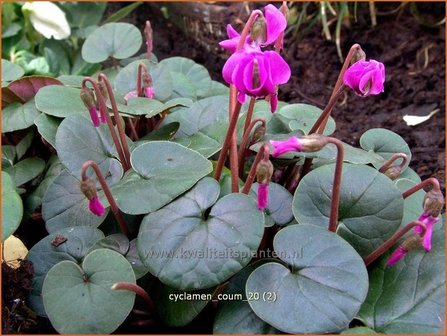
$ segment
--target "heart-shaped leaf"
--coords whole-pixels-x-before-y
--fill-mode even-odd
[[[2,241],[3,241],[16,231],[21,221],[23,214],[23,207],[21,198],[17,192],[15,186],[14,182],[11,178],[6,172],[2,171],[2,236]]]
[[[54,328],[61,334],[77,333],[82,334],[105,334],[113,332],[125,319],[132,309],[135,298],[135,293],[128,291],[115,291],[110,288],[117,282],[136,282],[131,266],[124,257],[115,251],[104,249],[98,249],[88,254],[84,259],[81,267],[73,261],[61,261],[50,269],[45,278],[42,290],[42,294],[45,310]]]
[[[51,233],[64,228],[83,226],[97,227],[103,222],[107,215],[97,216],[90,212],[88,205],[88,200],[80,189],[80,180],[73,176],[66,169],[57,176],[49,186],[42,201],[42,216],[46,223],[46,230]],[[101,197],[103,193],[99,193]]]
[[[112,180],[116,181],[120,179],[122,175],[122,169],[121,165],[117,159],[118,155],[107,125],[102,124],[98,127],[94,127],[91,121],[86,117],[78,115],[74,115],[64,119],[58,128],[56,135],[56,148],[61,162],[76,176],[80,176],[81,168],[85,161],[92,160],[96,162],[100,168],[104,176],[112,175]]]
[[[241,194],[230,194],[217,201],[220,191],[219,184],[214,179],[207,177],[198,182],[194,188],[183,196],[161,209],[146,216],[143,220],[138,237],[138,248],[143,261],[151,273],[157,276],[163,283],[181,290],[190,290],[210,288],[223,282],[244,267],[252,259],[252,253],[256,252],[262,238],[264,227],[264,216],[257,208],[256,204],[251,197]]]
[[[71,27],[86,27],[97,24],[99,23],[107,6],[106,3],[96,2],[65,2],[60,4],[62,8],[66,10],[69,22]]]
[[[36,101],[36,106],[38,110],[48,115],[63,118],[76,114],[88,116],[87,110],[80,97],[81,89],[60,85],[52,85],[43,88],[38,92],[35,99]]]
[[[173,85],[173,94],[172,98],[182,97],[194,99],[205,97],[209,91],[212,85],[212,81],[207,69],[203,66],[196,63],[189,58],[179,57],[172,57],[162,60],[159,64],[168,68],[171,74]]]
[[[212,171],[212,165],[208,160],[198,153],[175,143],[163,141],[153,141],[139,146],[131,153],[131,163],[134,170],[127,172],[122,181],[112,188],[112,192],[117,201],[118,205],[123,212],[130,214],[145,214],[157,210],[171,201],[189,189],[199,180]]]
[[[41,113],[37,110],[33,99],[24,104],[18,103],[13,103],[4,108],[2,112],[2,132],[6,133],[28,128],[29,127],[34,124],[34,121]]]
[[[88,253],[89,249],[99,240],[105,236],[99,229],[84,226],[68,228],[55,232],[44,238],[32,247],[26,258],[33,263],[34,273],[32,284],[33,288],[28,298],[28,303],[31,309],[41,316],[46,316],[45,310],[43,304],[41,294],[43,282],[48,271],[56,264],[64,260],[69,260],[75,262],[80,262],[84,256]]]
[[[42,113],[35,120],[34,118],[34,123],[37,127],[39,133],[42,137],[46,141],[54,148],[56,148],[56,136],[57,130],[62,120]]]
[[[111,57],[118,59],[123,59],[132,56],[140,49],[142,42],[142,37],[140,31],[134,25],[127,23],[107,23],[97,29],[87,37],[82,47],[82,56],[84,60],[90,63],[99,63],[104,61]]]
[[[45,161],[37,157],[33,157],[31,158],[27,158],[17,163],[10,167],[5,167],[4,171],[8,173],[11,177],[17,186],[20,186],[30,181],[40,175],[43,171],[45,167]]]
[[[135,148],[140,145],[146,142],[151,141],[159,141],[170,140],[174,137],[180,126],[180,123],[176,122],[174,122],[165,125],[156,130],[153,131],[149,133],[135,142]]]
[[[246,283],[249,276],[256,268],[265,263],[273,261],[272,259],[262,259],[247,266],[232,278],[222,295],[227,300],[219,300],[218,307],[213,327],[213,334],[276,334],[280,332],[271,326],[258,317],[253,311],[249,305],[245,291]]]
[[[363,260],[349,244],[335,234],[317,226],[301,224],[286,227],[275,236],[273,244],[276,253],[288,266],[275,262],[267,263],[254,270],[247,280],[246,293],[249,304],[255,313],[263,320],[281,331],[294,334],[309,333],[315,334],[336,333],[346,328],[357,313],[366,296],[368,289],[368,275]]]
[[[62,85],[62,83],[56,79],[51,77],[43,76],[26,76],[12,82],[8,85],[8,89],[17,97],[23,102],[26,102],[32,99],[40,89],[46,86],[51,85]]]
[[[15,80],[23,76],[24,75],[24,71],[20,66],[10,62],[10,61],[3,59],[1,61],[1,78],[2,82],[7,82]]]
[[[266,227],[270,227],[276,224],[281,225],[285,225],[289,223],[293,218],[292,207],[292,196],[289,191],[282,186],[276,183],[270,182],[268,188],[268,199],[267,208],[263,211],[265,211],[265,223]],[[250,193],[257,200],[257,193],[258,183],[253,183]]]
[[[169,70],[167,67],[160,64],[156,64],[146,59],[142,60],[137,60],[129,64],[119,71],[114,81],[115,88],[120,95],[124,96],[128,93],[137,89],[137,81],[138,65],[141,63],[146,66],[152,78],[154,91],[155,94],[154,98],[163,102],[167,101],[172,94],[173,86],[173,82],[171,78]]]
[[[390,179],[373,168],[361,165],[344,164],[343,167],[340,196],[339,223],[337,233],[345,239],[364,257],[375,249],[392,235],[398,228],[402,220],[403,212],[403,200],[401,193]],[[335,165],[325,165],[312,171],[302,179],[295,193],[293,201],[293,213],[299,223],[310,223],[327,228],[329,220]]]
[[[389,253],[385,254],[369,268],[370,284],[370,289],[366,300],[362,306],[358,318],[368,326],[379,333],[392,334],[442,334],[445,323],[445,227],[442,220],[434,228],[432,239],[432,249],[428,254],[422,249],[417,249],[410,252],[399,262],[391,267],[386,267],[386,262],[389,257]]]
[[[13,165],[16,160],[17,154],[15,146],[9,145],[3,145],[2,147],[1,145],[2,163],[2,168],[9,167]]]
[[[398,153],[405,153],[408,157],[408,161],[404,168],[408,167],[409,163],[411,160],[411,153],[410,149],[404,139],[399,135],[389,130],[385,129],[377,128],[367,130],[362,136],[359,141],[360,145],[363,149],[377,153],[381,156],[386,160],[390,158],[393,154]],[[382,163],[373,165],[377,168],[381,167]]]

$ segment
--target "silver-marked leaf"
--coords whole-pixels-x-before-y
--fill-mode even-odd
[[[89,63],[99,63],[104,61],[111,57],[118,59],[122,59],[127,58],[133,55],[140,49],[142,42],[142,37],[138,28],[131,24],[127,23],[108,23],[93,31],[87,38],[82,47],[82,58]]]
[[[88,116],[88,111],[80,97],[81,89],[72,87],[59,85],[52,85],[42,88],[36,95],[35,100],[37,109],[45,114],[57,117],[64,118],[69,116],[78,114]]]
[[[56,264],[64,260],[69,260],[75,262],[80,262],[84,256],[88,253],[89,249],[99,240],[105,236],[99,229],[83,226],[79,227],[68,228],[52,233],[40,241],[31,248],[26,258],[33,263],[34,273],[32,283],[32,290],[28,298],[28,303],[31,309],[41,316],[46,316],[45,310],[43,304],[41,294],[43,282],[48,271]]]
[[[390,179],[373,168],[361,165],[344,164],[343,168],[341,185],[338,234],[349,242],[364,257],[384,242],[396,231],[402,220],[404,203],[401,193]],[[312,171],[303,178],[295,192],[293,203],[293,213],[299,223],[309,223],[328,228],[335,165],[325,165]]]
[[[209,288],[221,283],[243,268],[251,259],[260,244],[264,228],[264,216],[257,208],[255,201],[249,196],[241,194],[230,194],[217,201],[220,191],[219,183],[212,178],[208,177],[198,182],[193,189],[178,199],[161,209],[146,216],[143,220],[138,237],[138,249],[144,263],[152,274],[158,277],[163,283],[181,290],[192,290]]]
[[[275,252],[288,266],[275,262],[266,263],[253,271],[247,280],[246,293],[249,304],[255,313],[263,320],[283,332],[295,334],[312,334],[337,333],[346,329],[359,310],[366,296],[368,289],[368,275],[363,260],[351,246],[340,237],[324,228],[313,225],[301,224],[286,227],[275,236],[273,244]]]
[[[199,180],[212,171],[212,167],[211,162],[198,153],[185,147],[175,143],[164,141],[152,141],[141,145],[134,149],[131,155],[131,163],[134,171],[128,171],[121,182],[112,188],[112,192],[121,210],[126,213],[131,214],[145,214],[157,210],[188,190]]]
[[[111,290],[114,284],[120,282],[136,282],[131,266],[124,257],[115,251],[104,249],[98,249],[88,254],[84,259],[81,266],[72,261],[61,261],[50,269],[45,278],[42,290],[43,303],[48,316],[53,326],[59,333],[64,334],[76,333],[81,334],[105,334],[113,332],[125,319],[132,309],[135,298],[135,293],[123,290]]]

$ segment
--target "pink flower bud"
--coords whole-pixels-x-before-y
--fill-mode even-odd
[[[105,209],[103,205],[97,196],[95,197],[94,197],[89,200],[89,210],[94,214],[98,216],[103,216],[105,212]]]
[[[303,148],[302,144],[299,138],[292,136],[292,137],[286,140],[282,141],[277,141],[271,140],[270,143],[274,148],[273,153],[272,151],[272,156],[275,157],[281,156],[283,154],[292,151],[301,151]]]
[[[377,95],[384,91],[385,69],[384,64],[373,60],[366,61],[364,60],[359,60],[347,69],[343,77],[344,84],[352,89],[359,96]]]
[[[425,235],[424,233],[422,244],[423,247],[428,253],[431,249],[431,241],[434,223],[435,225],[439,220],[439,218],[428,215],[425,211],[419,216],[418,220],[425,224],[426,228]],[[416,226],[415,228],[414,226],[414,232],[419,233],[419,234],[423,232],[423,230],[420,226]]]
[[[144,89],[144,93],[146,97],[152,99],[154,96],[155,95],[154,90],[152,86],[149,86]]]
[[[100,120],[98,115],[98,111],[95,106],[90,106],[88,109],[92,122],[94,126],[94,127],[98,127],[100,123]]]
[[[263,210],[267,207],[268,203],[268,183],[258,183],[257,198],[258,204],[258,208],[259,210]]]
[[[138,97],[138,94],[136,90],[135,90],[128,92],[124,97],[124,99],[126,102],[127,105],[129,99],[135,98]]]
[[[393,265],[405,257],[405,255],[409,252],[401,246],[399,246],[391,255],[387,262],[387,266],[391,266]]]

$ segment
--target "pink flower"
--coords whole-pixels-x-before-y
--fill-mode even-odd
[[[264,7],[264,13],[266,28],[266,39],[261,41],[252,41],[250,36],[247,37],[244,43],[244,49],[249,50],[255,51],[259,51],[261,46],[265,47],[266,46],[274,43],[285,29],[287,25],[287,22],[283,14],[273,5],[270,4]],[[240,38],[240,34],[229,24],[227,27],[227,35],[230,38],[219,43],[220,46],[228,50],[233,53],[236,51]]]
[[[103,205],[97,196],[95,196],[89,200],[89,210],[94,214],[98,216],[103,216],[105,212],[105,209]]]
[[[419,216],[418,220],[425,224],[426,227],[426,231],[423,237],[422,247],[428,252],[431,250],[431,241],[434,223],[435,225],[439,220],[439,218],[431,216],[424,212]],[[419,234],[423,232],[423,230],[420,226],[416,226],[415,228],[414,226],[414,231]]]
[[[144,89],[144,93],[146,97],[151,99],[153,98],[155,94],[154,90],[152,86],[149,86]]]
[[[134,98],[138,97],[137,91],[135,90],[134,90],[129,92],[124,96],[124,100],[125,100],[127,104],[128,102],[128,100]]]
[[[286,140],[282,141],[278,141],[270,140],[270,144],[274,147],[272,154],[273,157],[277,157],[285,153],[292,151],[300,151],[304,148],[299,138],[292,136],[292,137]]]
[[[408,252],[406,249],[401,246],[399,246],[391,255],[387,262],[387,266],[392,266],[403,258],[405,257],[405,256]]]
[[[268,203],[268,183],[258,183],[257,198],[258,204],[258,208],[259,210],[263,210],[267,207]]]
[[[283,84],[289,80],[291,73],[290,67],[288,65],[277,52],[273,51],[258,52],[249,52],[242,50],[235,53],[228,59],[223,68],[223,77],[226,82],[230,84],[234,84],[238,90],[238,99],[240,103],[245,103],[246,94],[253,97],[263,98],[272,94],[276,94],[276,85]],[[276,99],[272,99],[271,104],[272,113],[274,111]]]
[[[98,109],[97,111],[96,106],[93,105],[88,108],[88,109],[91,119],[93,123],[94,127],[98,127],[100,124],[99,116],[98,113]]]
[[[343,79],[344,84],[352,89],[359,96],[377,95],[384,91],[385,72],[385,68],[383,64],[374,60],[364,61],[366,60],[359,60],[348,68],[345,73]]]

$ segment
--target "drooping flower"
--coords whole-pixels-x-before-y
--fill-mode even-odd
[[[403,248],[402,246],[398,246],[398,247],[391,255],[387,262],[387,266],[391,266],[393,265],[405,257],[408,252],[408,251]]]
[[[97,196],[96,196],[89,200],[89,210],[94,214],[98,216],[103,216],[105,212],[105,209],[103,205]]]
[[[264,47],[273,43],[277,40],[280,35],[285,29],[287,25],[287,22],[283,14],[273,5],[270,4],[264,7],[264,19],[265,30],[262,34],[258,34],[258,38],[254,41],[249,35],[244,42],[244,49],[255,51],[259,51],[261,46]],[[235,52],[240,39],[240,34],[229,24],[227,27],[227,35],[230,38],[219,43],[219,45],[233,53]]]
[[[285,153],[292,151],[302,151],[303,147],[302,141],[298,138],[294,136],[286,140],[280,141],[278,141],[270,140],[270,144],[274,147],[272,154],[273,157],[277,157],[280,156]]]
[[[387,266],[391,266],[393,265],[402,259],[411,251],[420,247],[423,239],[418,232],[407,237],[398,247],[391,255],[387,262]]]
[[[82,100],[84,104],[87,108],[92,121],[94,127],[98,127],[102,121],[100,117],[100,113],[97,108],[96,106],[95,99],[93,94],[89,89],[85,88],[83,88],[80,93],[81,100]]]
[[[38,1],[34,2],[26,2],[22,7],[22,11],[27,14],[28,14],[33,28],[48,39],[52,38],[59,40],[65,39],[69,37],[71,33],[71,30],[64,12],[59,7],[53,3],[48,1]]]
[[[134,98],[138,97],[138,94],[136,90],[135,90],[128,92],[124,97],[125,102],[128,103],[128,100]]]
[[[352,89],[357,95],[365,97],[366,96],[379,94],[384,91],[385,72],[385,68],[383,63],[372,60],[366,61],[361,59],[349,67],[344,74],[343,79],[344,84]]]
[[[425,234],[423,236],[422,246],[428,253],[431,249],[431,241],[433,229],[434,224],[435,224],[439,221],[439,217],[434,217],[428,214],[424,211],[419,217],[418,220],[425,224],[426,228]],[[423,232],[423,230],[420,226],[416,226],[415,228],[414,226],[414,232],[419,233],[419,234]]]
[[[254,52],[249,52],[242,50],[233,54],[227,61],[224,66],[222,71],[224,80],[230,84],[234,84],[238,91],[238,99],[240,103],[244,103],[247,95],[258,98],[263,98],[267,96],[276,94],[276,86],[287,82],[292,74],[289,66],[276,51]],[[276,106],[276,99],[271,99],[271,109],[273,113]]]
[[[268,205],[268,188],[273,174],[274,168],[272,163],[269,159],[269,150],[267,145],[265,145],[264,156],[259,162],[256,167],[256,178],[258,183],[257,196],[258,210],[264,210]]]
[[[257,195],[258,207],[259,210],[263,210],[267,207],[268,203],[268,183],[258,183]]]

